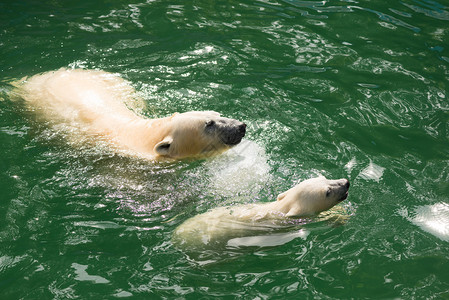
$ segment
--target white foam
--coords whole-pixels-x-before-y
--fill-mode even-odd
[[[244,139],[240,144],[217,157],[206,162],[207,172],[210,179],[210,189],[224,196],[234,196],[243,193],[251,192],[252,195],[256,194],[265,186],[269,179],[270,167],[267,162],[267,157],[264,149],[256,143]]]

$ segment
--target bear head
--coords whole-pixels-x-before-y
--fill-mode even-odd
[[[322,176],[319,177],[310,179],[303,181],[294,187],[283,193],[278,196],[277,199],[287,217],[314,215],[331,208],[348,197],[348,190],[350,185],[348,179],[329,180]]]
[[[221,152],[240,143],[246,132],[246,124],[236,120],[223,117],[218,113],[213,111],[193,111],[184,113],[176,113],[169,117],[165,125],[165,130],[161,141],[156,144],[153,149],[156,154],[163,157],[180,158],[198,156],[203,156]]]

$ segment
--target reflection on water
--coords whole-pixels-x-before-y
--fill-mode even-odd
[[[87,265],[83,265],[75,263],[73,263],[71,267],[75,269],[75,274],[77,275],[74,280],[83,281],[90,281],[97,284],[106,284],[110,282],[110,281],[100,276],[94,275],[90,275],[85,271],[88,267]]]
[[[366,180],[373,180],[379,182],[384,172],[385,168],[382,167],[377,165],[370,161],[369,165],[364,169],[363,169],[359,175],[362,178]]]
[[[302,229],[295,232],[274,234],[268,235],[243,237],[230,239],[227,243],[227,246],[232,248],[251,247],[257,247],[261,248],[279,246],[287,243],[297,238],[301,238],[305,240],[309,232],[304,229]]]
[[[401,210],[400,214],[411,222],[419,227],[423,230],[430,233],[435,236],[445,241],[449,241],[449,204],[443,202],[430,205],[420,206],[416,208],[409,214],[406,209]]]

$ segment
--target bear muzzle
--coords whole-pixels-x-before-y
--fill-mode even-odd
[[[350,185],[349,180],[345,179],[341,179],[338,184],[339,185],[338,189],[339,193],[341,196],[339,200],[339,201],[343,201],[343,200],[347,199]]]
[[[223,126],[218,126],[217,131],[218,135],[223,143],[229,146],[234,146],[240,143],[243,137],[245,136],[246,132],[246,124],[242,122],[236,121],[235,121],[230,124],[227,124]]]

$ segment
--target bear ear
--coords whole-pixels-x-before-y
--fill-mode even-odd
[[[277,201],[281,201],[286,196],[287,192],[284,192],[282,193],[277,196]]]
[[[295,186],[286,191],[282,193],[277,196],[277,201],[280,201],[286,197],[287,195],[288,194],[295,191],[293,190],[297,187]]]
[[[173,138],[169,136],[170,137],[167,137],[162,141],[156,144],[153,149],[158,155],[165,156],[169,154],[169,150],[171,145],[173,141]]]

